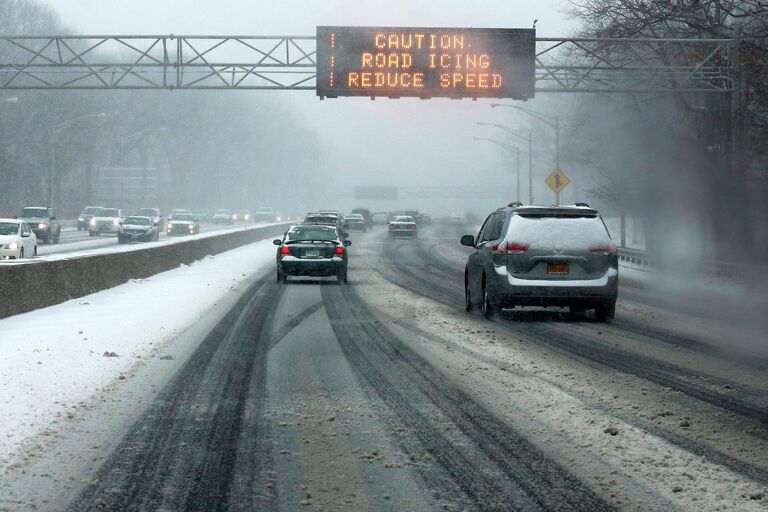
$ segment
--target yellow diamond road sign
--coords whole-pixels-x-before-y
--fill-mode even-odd
[[[557,194],[567,187],[570,182],[570,180],[564,172],[561,169],[557,168],[545,179],[545,183]]]

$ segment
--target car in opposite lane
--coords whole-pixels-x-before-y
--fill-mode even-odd
[[[293,226],[287,231],[282,239],[276,239],[272,242],[278,247],[276,256],[277,270],[277,282],[286,282],[289,276],[336,277],[339,282],[348,283],[348,253],[347,248],[351,245],[351,241],[345,239],[339,229],[333,226],[314,224],[301,224]]]
[[[83,231],[88,230],[89,223],[95,212],[102,208],[101,206],[86,206],[78,217],[77,222],[77,231]]]
[[[159,230],[163,230],[163,217],[159,208],[141,208],[135,212],[134,216],[144,217],[148,217],[152,219],[153,224],[157,224]]]
[[[467,215],[461,212],[455,212],[450,214],[449,220],[449,224],[454,225],[463,226],[467,224],[468,220]]]
[[[234,220],[232,211],[228,209],[218,209],[214,214],[211,221],[215,224],[233,224]]]
[[[192,213],[187,214],[182,213],[174,215],[173,219],[168,221],[166,232],[168,236],[178,236],[195,235],[200,233],[200,226],[198,221]]]
[[[120,225],[118,232],[118,244],[133,242],[147,242],[159,240],[160,226],[159,222],[150,216],[128,216]]]
[[[37,241],[36,236],[27,223],[22,220],[14,219],[0,219],[0,260],[19,259],[28,258],[37,255]]]
[[[517,202],[491,213],[484,222],[477,236],[465,235],[461,238],[462,245],[473,247],[465,268],[465,306],[468,312],[479,305],[484,317],[489,318],[499,309],[519,306],[568,307],[574,315],[586,309],[594,309],[597,320],[604,323],[614,317],[618,290],[618,261],[617,250],[597,210],[584,206],[561,206],[557,207],[523,206]]]
[[[47,207],[24,207],[20,213],[19,218],[28,224],[35,234],[37,239],[43,241],[43,243],[59,243],[61,232],[61,226],[53,210]]]
[[[234,221],[245,222],[249,222],[252,220],[252,216],[249,210],[237,210],[233,215],[233,219]]]
[[[255,222],[260,223],[272,223],[276,221],[276,216],[273,207],[260,207],[256,209],[253,215]],[[277,219],[278,221],[281,219]]]
[[[124,216],[121,209],[115,208],[101,208],[94,213],[89,223],[89,236],[94,237],[103,234],[117,234]]]
[[[389,223],[388,233],[390,238],[400,237],[401,238],[417,238],[418,230],[416,221],[412,216],[402,215],[394,217]]]

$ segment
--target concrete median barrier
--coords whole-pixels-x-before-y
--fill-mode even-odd
[[[24,264],[0,264],[0,318],[22,313],[57,304],[116,286],[133,279],[141,279],[220,253],[261,240],[276,237],[283,233],[290,224],[286,223],[252,228],[212,235],[179,240],[169,244],[137,246],[137,250],[105,253],[63,259],[34,261]]]

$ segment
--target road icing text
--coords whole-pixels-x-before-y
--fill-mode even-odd
[[[349,89],[372,89],[397,90],[439,89],[449,93],[452,89],[462,93],[500,89],[504,86],[503,74],[494,68],[492,56],[484,52],[477,43],[474,50],[470,38],[460,33],[380,33],[374,35],[369,49],[362,51],[359,57],[359,68],[347,71],[345,81]],[[331,86],[336,78],[332,71]]]

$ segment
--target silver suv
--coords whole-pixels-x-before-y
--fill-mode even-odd
[[[466,235],[461,238],[461,244],[475,248],[468,260],[465,271],[465,295],[467,312],[479,304],[484,317],[490,318],[497,309],[519,306],[568,306],[572,313],[594,308],[598,321],[605,322],[614,317],[618,290],[618,263],[617,250],[598,211],[585,205],[550,207],[529,206],[513,203],[507,207],[499,209],[488,216],[477,236]]]

